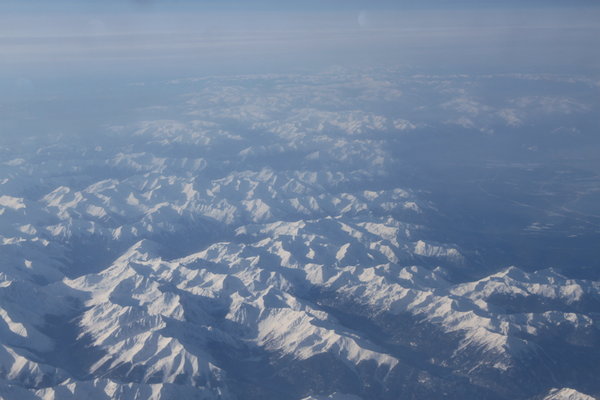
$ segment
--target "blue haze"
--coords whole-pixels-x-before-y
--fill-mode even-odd
[[[223,242],[241,246],[277,238],[263,226],[302,220],[328,240],[317,249],[329,251],[339,244],[332,220],[364,227],[367,222],[407,224],[415,233],[403,250],[414,252],[397,264],[421,266],[428,273],[419,286],[438,273],[450,282],[449,289],[427,288],[433,293],[443,292],[459,310],[508,322],[506,349],[526,342],[534,349],[523,359],[488,355],[483,347],[456,357],[464,347],[460,331],[438,331],[443,323],[376,309],[382,304],[355,307],[327,291],[332,288],[293,282],[301,273],[285,264],[272,267],[292,282],[289,294],[331,316],[323,326],[358,336],[366,347],[400,358],[403,366],[386,375],[368,363],[355,368],[329,354],[306,361],[294,354],[279,358],[261,346],[244,348],[251,341],[235,323],[218,325],[231,336],[213,347],[186,342],[197,327],[168,317],[168,338],[178,336],[194,355],[208,353],[231,377],[213,385],[229,385],[233,398],[276,399],[284,392],[294,399],[324,399],[343,391],[362,399],[441,398],[449,390],[450,398],[541,399],[554,388],[570,388],[600,396],[598,319],[600,262],[600,9],[596,1],[317,1],[295,2],[255,1],[8,1],[0,3],[0,199],[20,198],[36,212],[0,215],[0,232],[6,252],[0,256],[0,271],[5,282],[22,280],[53,297],[62,283],[91,274],[90,282],[101,280],[103,271],[141,239],[158,242],[155,259],[177,260]],[[74,311],[29,324],[49,337],[55,347],[41,351],[31,339],[0,333],[1,344],[24,350],[29,358],[60,369],[34,384],[28,377],[0,375],[0,395],[41,396],[39,389],[61,387],[67,377],[86,382],[96,378],[143,385],[160,382],[160,374],[142,379],[146,364],[124,372],[117,368],[90,372],[91,364],[112,349],[90,346],[90,332],[78,337],[82,315],[90,308],[70,298],[71,287],[64,291]],[[125,196],[108,217],[92,217],[59,198],[67,212],[57,212],[49,199],[65,187],[96,200],[104,197],[88,189],[113,181],[129,190],[172,178],[201,185],[248,179],[271,173],[277,178],[269,189],[230,189],[229,197],[207,189],[199,195],[220,200],[177,216],[166,200],[149,195],[146,214],[126,215],[134,202]],[[332,182],[312,182],[308,196],[320,201],[333,195],[343,199],[406,189],[417,203],[359,207],[299,209],[272,206],[272,215],[252,210],[251,201],[284,201],[293,183],[313,174],[333,175]],[[485,278],[492,282],[506,282],[534,286],[545,279],[556,283],[556,292],[579,284],[587,290],[581,299],[570,301],[541,296],[521,297],[496,292],[481,309],[469,309],[471,300],[461,297],[463,286]],[[179,286],[154,283],[167,294],[200,304],[198,314],[222,322],[229,310],[200,296],[183,297]],[[539,333],[515,328],[514,320],[547,313],[593,321],[583,327],[543,320]],[[39,237],[52,243],[45,254],[17,239],[30,234],[29,218],[39,223]],[[416,240],[458,250],[462,259],[416,253]],[[20,266],[35,256],[55,264],[60,278]],[[368,254],[380,241],[347,253],[367,265],[381,262]],[[304,266],[312,264],[295,235],[288,246]],[[112,228],[150,226],[121,240]],[[119,305],[132,303],[125,290],[107,298]],[[256,245],[265,264],[277,264],[277,257]],[[227,201],[237,208],[228,219],[218,213]],[[51,233],[63,222],[73,236]],[[111,234],[87,232],[90,221]],[[210,260],[207,266],[220,272],[221,261]],[[341,258],[329,265],[334,272],[343,267]],[[0,306],[9,310],[14,304],[2,296]],[[273,308],[285,310],[279,292]],[[520,270],[499,276],[512,264]]]

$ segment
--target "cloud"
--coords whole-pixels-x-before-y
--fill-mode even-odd
[[[34,12],[0,15],[0,50],[12,69],[39,67],[46,70],[66,66],[81,72],[99,67],[117,70],[137,67],[182,70],[200,67],[221,70],[243,64],[245,68],[273,69],[276,65],[288,70],[302,66],[407,64],[424,68],[484,69],[534,66],[552,69],[567,65],[570,69],[593,68],[600,65],[600,58],[594,50],[600,43],[597,21],[600,14],[597,10],[570,9],[566,11],[538,10],[516,10],[509,7],[494,11],[479,8],[451,9],[443,13],[429,9],[397,11],[393,9],[385,11],[367,8],[352,12],[341,9],[271,9],[250,10],[243,8],[226,10],[168,7],[159,2],[147,11],[126,11],[109,7],[102,12],[79,10],[74,12],[65,7],[56,12],[40,15]]]

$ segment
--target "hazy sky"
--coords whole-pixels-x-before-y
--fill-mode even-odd
[[[3,1],[0,7],[0,76],[5,79],[23,76],[89,74],[191,74],[195,71],[264,72],[328,67],[332,65],[359,66],[404,65],[416,68],[461,71],[541,71],[596,72],[600,67],[600,9],[591,1],[528,1],[526,7],[521,2],[461,1],[327,1],[280,2],[270,1],[137,1],[52,1]]]

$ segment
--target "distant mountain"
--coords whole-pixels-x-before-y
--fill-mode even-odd
[[[182,81],[185,103],[175,105],[170,117],[113,127],[101,136],[32,137],[0,147],[0,397],[8,399],[591,399],[600,394],[600,280],[551,265],[485,265],[490,248],[481,245],[483,236],[494,242],[493,223],[477,220],[493,211],[472,210],[475,220],[448,226],[443,221],[458,221],[436,202],[429,189],[416,183],[423,159],[441,153],[435,145],[418,148],[413,164],[403,146],[426,145],[433,125],[481,137],[503,129],[514,135],[517,128],[562,113],[587,118],[591,108],[572,97],[518,95],[503,106],[484,104],[459,89],[466,78],[346,74],[223,78],[210,81]],[[527,233],[553,229],[557,215],[534,210],[519,219],[522,230],[514,233],[514,241]],[[408,87],[440,95],[426,112],[403,98]],[[487,77],[489,80],[535,81],[552,77]],[[561,211],[565,222],[575,208]],[[471,213],[468,201],[456,208]],[[590,207],[576,211],[582,221]],[[490,224],[474,235],[471,227]],[[398,109],[383,108],[382,102],[397,105]]]

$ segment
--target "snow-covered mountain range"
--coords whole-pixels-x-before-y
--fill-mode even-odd
[[[594,111],[581,100],[551,95],[520,96],[487,104],[468,93],[462,77],[415,76],[396,80],[384,74],[337,72],[319,75],[242,77],[171,81],[165,84],[182,86],[180,102],[171,106],[169,117],[107,127],[103,135],[47,135],[5,140],[0,149],[0,397],[8,399],[354,399],[589,399],[600,394],[600,281],[587,277],[574,278],[550,265],[532,269],[507,265],[497,269],[476,267],[469,250],[449,241],[432,240],[427,231],[441,211],[421,190],[401,185],[402,164],[395,152],[404,135],[419,135],[436,124],[488,136],[501,129],[515,129],[555,115],[585,115]],[[435,87],[440,97],[433,105],[438,113],[418,106],[388,110],[381,103],[408,104],[415,86],[425,93]],[[556,80],[559,76],[478,77],[478,79]],[[572,85],[598,85],[583,79]]]

